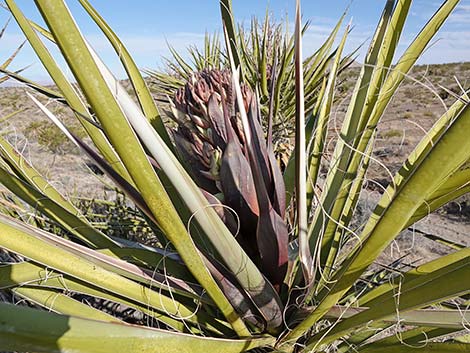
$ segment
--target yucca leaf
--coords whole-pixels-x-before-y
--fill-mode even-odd
[[[467,345],[470,344],[470,336],[469,334],[465,334],[463,335],[457,336],[453,338],[453,341],[456,342],[467,344]]]
[[[325,87],[323,87],[323,83],[327,82],[326,79],[325,73],[331,58],[334,58],[334,53],[330,53],[332,46],[346,14],[346,11],[338,21],[325,42],[316,53],[304,61],[310,61],[306,75],[311,77],[309,81],[314,82],[323,76],[318,94],[316,98],[315,104],[311,107],[312,113],[308,115],[308,120],[306,130],[306,141],[309,142],[314,128],[314,122],[319,111],[323,99]],[[289,162],[284,172],[284,179],[286,187],[286,199],[288,204],[292,196],[295,183],[294,173],[295,167],[295,154],[292,154],[289,160]],[[291,59],[287,59],[282,60],[283,65],[281,68],[281,78],[284,73],[283,69],[285,61]],[[276,88],[276,95],[280,96],[280,86]],[[282,78],[278,81],[282,82]]]
[[[88,223],[85,217],[81,215],[79,210],[68,200],[53,187],[49,182],[45,180],[39,172],[25,160],[21,154],[11,146],[9,142],[0,137],[0,148],[3,158],[6,160],[10,167],[14,169],[16,175],[20,176],[20,177],[31,185],[35,187],[41,192],[69,212],[78,216],[84,223]]]
[[[8,26],[10,21],[11,21],[11,18],[9,18],[6,22],[5,24],[0,31],[0,39],[2,38]]]
[[[327,81],[326,92],[319,104],[319,112],[315,127],[315,132],[312,131],[312,146],[309,155],[309,165],[306,195],[307,193],[307,210],[310,210],[313,198],[313,190],[316,185],[321,162],[322,159],[328,124],[331,112],[331,107],[333,102],[336,85],[336,76],[337,78],[341,58],[349,29],[348,25],[337,49],[335,58]]]
[[[110,27],[99,14],[91,5],[88,0],[80,0],[80,4],[83,6],[90,16],[100,28],[106,36],[118,55],[129,77],[138,98],[141,107],[147,118],[171,150],[172,146],[168,133],[161,119],[158,111],[149,89],[141,75],[137,66],[126,48],[122,42]]]
[[[368,306],[368,302],[388,292],[390,296],[393,296],[396,289],[399,283],[406,283],[418,279],[423,276],[430,275],[445,268],[466,258],[470,257],[470,249],[465,248],[434,260],[419,266],[415,269],[409,271],[403,274],[400,282],[391,281],[383,284],[369,292],[361,296],[358,301],[358,305],[363,306]]]
[[[273,327],[280,324],[279,315],[281,307],[277,294],[272,287],[261,274],[254,264],[247,256],[215,212],[199,189],[170,151],[162,142],[158,135],[148,128],[145,119],[142,119],[140,111],[136,109],[135,104],[103,64],[95,57],[103,76],[108,81],[108,87],[113,89],[117,92],[116,96],[125,112],[128,119],[149,151],[158,162],[164,172],[191,211],[194,212],[194,217],[198,222],[213,246],[220,253],[220,258],[235,275],[242,286],[249,294],[261,312],[265,313],[265,317],[269,322],[274,320]]]
[[[102,158],[91,148],[80,139],[68,130],[62,122],[34,97],[28,93],[27,93],[30,98],[53,123],[66,135],[68,139],[87,154],[101,170],[104,173],[122,190],[149,219],[155,223],[157,223],[154,217],[142,197],[134,187],[123,178]],[[71,203],[68,208],[72,208],[71,212],[75,213],[79,213]],[[165,239],[160,239],[162,244],[166,244]],[[52,195],[54,202],[57,197],[54,198],[55,194]],[[41,178],[39,175],[39,179],[41,182]]]
[[[8,67],[21,50],[26,43],[26,41],[24,41],[13,53],[4,63],[0,65],[0,68],[5,69]]]
[[[192,58],[192,63],[198,71],[202,70],[204,67],[204,60],[199,52],[197,48],[189,47],[188,50],[189,53]]]
[[[102,74],[66,7],[62,1],[52,3],[45,1],[38,1],[38,5],[57,43],[89,102],[103,126],[107,136],[123,161],[132,178],[158,222],[159,226],[178,251],[187,265],[200,283],[203,283],[209,294],[239,334],[243,336],[249,335],[248,331],[209,273],[168,196],[148,160],[143,149],[130,126],[124,113],[113,92],[102,78]]]
[[[18,74],[24,71],[30,67],[32,65],[29,65],[27,66],[17,70],[14,72],[9,71],[5,69],[0,68],[0,72],[3,72],[7,74],[6,76],[0,77],[0,83],[6,82],[6,81],[15,76],[18,76]],[[11,76],[10,74],[11,72]]]
[[[1,77],[0,78],[0,84],[5,82],[11,78],[8,76],[3,76]]]
[[[450,176],[425,202],[415,213],[409,220],[408,225],[414,224],[415,223],[437,209],[451,201],[456,199],[470,192],[470,168],[459,171]]]
[[[8,304],[0,303],[0,316],[10,320],[0,322],[0,344],[4,350],[26,351],[37,350],[51,352],[73,351],[79,353],[101,352],[103,353],[120,351],[135,352],[155,352],[157,343],[160,352],[169,352],[194,353],[212,351],[228,353],[242,352],[262,346],[273,345],[274,338],[266,338],[240,339],[234,340],[205,338],[192,335],[180,334],[162,330],[112,323],[107,323],[44,312]],[[36,324],[41,321],[41,325]]]
[[[259,33],[259,23],[257,19],[258,18],[252,18],[251,22],[251,26],[252,30],[250,32],[251,45],[253,52],[253,60],[255,64],[259,67],[261,54],[260,55],[261,49],[261,41]],[[257,81],[253,78],[253,83]],[[237,66],[235,63],[235,67],[239,67]],[[230,38],[229,36],[229,40],[231,40]],[[231,55],[235,55],[237,54],[233,54]],[[232,46],[231,49],[229,50],[232,50]]]
[[[103,249],[98,252],[112,256],[114,256],[132,263],[134,262],[141,267],[151,268],[153,269],[157,268],[162,271],[164,271],[170,275],[190,282],[194,280],[187,268],[186,268],[177,254],[168,250],[153,247],[151,248],[142,248],[120,247],[118,248]]]
[[[250,49],[249,44],[250,36],[246,34],[245,30],[240,23],[237,27],[239,35],[238,46],[240,51],[241,69],[243,71],[243,75],[246,79],[249,84],[252,87],[256,86],[256,82],[252,80],[256,77],[256,69],[257,65],[254,59],[255,58],[254,53],[250,53]],[[228,66],[230,64],[227,61]]]
[[[217,33],[213,35],[213,39],[211,45],[212,50],[210,52],[211,58],[213,58],[213,67],[219,69],[221,68],[221,63],[222,65],[220,54],[220,44],[219,37],[218,33]]]
[[[62,103],[67,104],[63,96],[58,92],[50,88],[36,83],[20,75],[16,72],[14,72],[4,69],[0,68],[0,72],[1,72],[21,83],[23,83],[38,92],[49,98],[53,99],[58,102]]]
[[[72,298],[57,291],[51,289],[30,287],[31,286],[21,286],[11,290],[17,295],[27,300],[43,307],[49,311],[61,314],[70,315],[87,319],[108,322],[122,322],[122,321],[102,311],[80,302]]]
[[[306,142],[311,140],[318,114],[321,102],[324,98],[326,91],[327,80],[325,77],[322,81],[322,84],[318,94],[316,105],[313,109],[312,113],[307,119],[305,128],[306,132]],[[295,184],[295,154],[291,154],[283,175],[285,185],[286,193],[286,204],[289,204],[293,196]]]
[[[89,225],[86,220],[81,219],[76,213],[72,213],[42,193],[32,186],[23,181],[3,168],[0,168],[0,179],[1,183],[16,195],[31,206],[55,221],[72,234],[76,236],[86,243],[93,247],[103,247],[116,246],[116,243],[106,236]]]
[[[25,44],[26,42],[25,40],[5,61],[4,63],[0,65],[0,72],[4,72],[21,50]],[[11,16],[7,21],[3,28],[0,31],[0,39],[2,38],[4,34],[11,19]],[[9,74],[8,76],[0,77],[0,84],[5,82],[10,78]],[[20,69],[15,72],[17,74],[23,71],[30,66],[27,66],[27,67]]]
[[[272,114],[273,116],[273,123],[279,123],[279,108],[281,104],[281,93],[286,75],[287,67],[290,63],[292,59],[293,51],[291,56],[289,54],[285,43],[279,43],[281,53],[279,59],[280,63],[279,64],[279,71],[276,73],[277,77],[276,81],[275,86],[272,91],[274,103],[273,112]],[[293,186],[291,190],[293,190]]]
[[[116,153],[105,138],[100,130],[90,123],[93,119],[90,114],[87,107],[70,83],[34,30],[30,22],[24,15],[17,6],[14,0],[7,0],[6,3],[29,42],[53,80],[60,90],[69,105],[73,110],[85,129],[107,161],[111,163],[113,166],[127,181],[132,183],[128,173]]]
[[[220,0],[220,11],[222,18],[222,22],[227,32],[230,48],[236,66],[240,66],[240,59],[238,51],[238,45],[236,35],[235,22],[233,18],[232,0]]]
[[[418,345],[419,347],[419,351],[423,353],[462,353],[468,351],[468,345],[460,343],[441,343],[430,342]],[[360,352],[367,353],[409,353],[410,347],[401,343],[397,344],[388,346],[371,345],[363,350],[360,350]]]
[[[334,268],[342,242],[345,236],[351,235],[352,231],[348,226],[354,215],[354,212],[359,201],[367,171],[373,151],[374,145],[371,143],[366,151],[366,155],[364,156],[364,160],[360,168],[352,186],[344,207],[344,212],[339,220],[337,229],[330,247],[323,272],[322,278],[317,286],[319,289],[324,283],[324,279],[327,278]]]
[[[422,347],[424,342],[428,342],[429,340],[440,336],[447,335],[454,332],[456,330],[428,327],[420,327],[402,332],[398,332],[392,336],[388,336],[374,341],[374,340],[384,334],[384,330],[390,329],[391,325],[383,322],[378,322],[371,325],[369,330],[360,330],[349,337],[346,342],[338,347],[338,353],[343,353],[347,352],[354,347],[358,352],[361,349],[367,349],[368,345],[368,341],[373,341],[372,344],[376,346],[381,345],[386,346],[400,343],[408,346],[417,347],[415,348]]]
[[[151,317],[180,332],[186,331],[187,323],[180,321],[154,310],[146,304],[142,304],[114,294],[107,291],[103,288],[78,280],[53,270],[44,266],[28,262],[22,262],[13,264],[0,266],[0,288],[12,288],[27,285],[42,288],[50,288],[62,290],[68,292],[78,293],[122,304],[140,311]],[[210,331],[215,334],[221,334],[221,332],[226,332],[228,328],[223,329],[223,325],[218,325],[217,329],[210,327]]]
[[[466,317],[470,317],[470,313],[461,312],[457,310],[421,309],[422,310],[414,310],[403,312],[399,312],[396,317],[391,317],[383,320],[384,322],[392,324],[399,322],[404,325],[428,327],[436,327],[450,329],[460,330],[465,328],[464,322],[469,320]],[[340,319],[345,320],[368,310],[370,308],[360,307],[350,307],[334,306],[325,317],[331,319]]]
[[[299,241],[299,256],[305,283],[309,284],[312,278],[312,261],[311,252],[308,245],[307,231],[308,225],[307,192],[306,140],[305,135],[305,113],[304,90],[304,72],[303,68],[301,28],[301,16],[300,1],[296,0],[295,45],[295,72],[296,104],[296,129],[295,137],[296,141],[295,146],[295,192],[297,212],[297,218],[296,231]]]
[[[263,34],[261,44],[259,62],[259,75],[260,83],[259,87],[262,97],[263,102],[269,96],[268,87],[267,61],[268,49],[267,47],[268,43],[267,44],[269,26],[269,22],[268,9],[266,12],[263,29]]]
[[[393,345],[402,344],[408,345],[412,347],[421,347],[425,344],[429,343],[429,341],[438,338],[444,338],[458,330],[444,328],[424,327],[408,330],[393,336],[386,337],[372,343],[373,345],[378,346],[389,346]],[[369,345],[364,345],[362,349],[367,349]],[[457,342],[454,338],[453,342]]]
[[[278,60],[277,53],[275,53],[273,61],[273,66],[271,69],[271,82],[269,102],[270,101],[268,116],[268,124],[266,152],[268,156],[268,160],[270,167],[270,172],[272,176],[273,192],[274,196],[272,199],[273,206],[278,214],[284,219],[286,211],[285,186],[282,173],[279,167],[274,151],[273,140],[273,127],[275,111],[275,87],[278,81]]]
[[[0,288],[4,289],[17,286],[18,285],[23,285],[37,282],[41,278],[46,277],[53,272],[52,270],[48,271],[43,267],[25,261],[21,262],[12,264],[2,264],[0,267]]]
[[[414,233],[418,235],[431,240],[437,243],[443,244],[444,245],[454,250],[460,250],[465,248],[467,247],[463,244],[456,241],[453,241],[440,236],[439,235],[431,234],[419,230],[413,229],[409,229],[415,232]]]
[[[318,50],[312,55],[305,60],[306,67],[307,71],[304,73],[308,81],[314,82],[318,80],[318,76],[323,76],[326,71],[322,70],[318,70],[319,67],[326,67],[325,63],[330,61],[330,58],[332,55],[337,56],[337,49],[331,54],[331,49],[335,41],[340,28],[349,9],[346,9],[335,25],[333,29],[326,40]]]
[[[350,331],[365,324],[370,321],[377,321],[388,317],[397,313],[398,318],[400,318],[400,312],[410,310],[417,307],[421,307],[466,293],[470,293],[470,285],[464,282],[459,281],[459,278],[465,278],[470,275],[470,258],[466,258],[455,264],[450,265],[448,269],[443,269],[440,276],[433,274],[428,276],[429,278],[423,277],[418,280],[405,283],[399,287],[399,298],[392,297],[385,295],[386,298],[379,297],[372,301],[368,302],[369,309],[337,324],[333,328],[320,332],[309,339],[308,343],[311,348],[320,344],[327,344]],[[416,313],[407,317],[414,321],[419,321],[419,315]],[[429,321],[434,320],[437,318],[430,314]],[[444,321],[441,327],[448,327],[448,323]],[[432,326],[428,321],[424,326]],[[456,311],[456,312],[462,320],[460,312]],[[435,322],[434,325],[439,325],[439,322]]]
[[[363,131],[369,122],[372,112],[381,96],[381,90],[385,80],[386,80],[391,69],[392,61],[394,57],[396,49],[400,41],[400,39],[408,14],[412,1],[413,0],[401,0],[396,2],[393,15],[390,21],[390,25],[386,27],[386,32],[384,36],[381,49],[378,54],[377,66],[373,72],[366,100],[367,103],[366,107],[362,111],[359,125],[357,127],[358,131]],[[356,139],[356,141],[360,141],[360,134]],[[423,49],[422,47],[421,51],[417,52],[419,56]]]
[[[248,159],[256,187],[256,195],[259,207],[260,215],[257,226],[257,239],[258,247],[264,247],[265,253],[261,253],[261,257],[265,256],[263,265],[269,268],[270,274],[274,271],[279,271],[275,278],[276,285],[279,285],[279,278],[285,276],[287,268],[287,229],[281,218],[273,209],[267,194],[267,187],[263,179],[261,168],[261,164],[265,158],[256,159],[256,155],[261,156],[260,146],[256,144],[256,132],[253,128],[248,119],[244,104],[240,85],[239,72],[235,65],[231,51],[228,34],[225,33],[227,49],[231,66],[233,83],[236,95],[236,100],[246,142],[246,148],[248,155]],[[271,302],[265,311],[260,305],[261,301],[258,298],[252,297],[267,321],[269,330],[277,331],[282,323],[282,318],[278,316],[282,306],[280,299],[275,291],[273,291],[270,298]],[[267,290],[271,291],[271,285],[266,281],[268,285]],[[253,106],[254,102],[253,100],[251,110],[255,109]],[[259,228],[264,225],[264,229]],[[270,255],[268,251],[273,251]]]
[[[343,138],[338,140],[334,150],[330,169],[325,180],[325,184],[327,187],[322,194],[319,202],[323,205],[315,210],[314,215],[308,234],[311,250],[315,249],[317,243],[322,244],[321,248],[327,249],[325,250],[320,249],[321,263],[324,264],[328,255],[327,251],[331,242],[333,234],[329,233],[327,236],[325,230],[330,221],[326,218],[333,217],[333,206],[338,203],[338,196],[341,191],[346,196],[346,191],[351,185],[350,180],[346,180],[346,172],[351,152],[347,147],[346,143],[350,144],[355,137],[360,121],[360,117],[365,105],[368,89],[374,68],[377,62],[382,42],[393,13],[394,0],[388,0],[386,4],[373,38],[360,75],[357,81],[343,124],[341,132]],[[340,216],[339,211],[335,220]],[[340,200],[345,202],[346,198]]]
[[[153,308],[171,317],[181,317],[186,319],[190,322],[202,324],[211,322],[203,313],[196,313],[185,305],[177,302],[174,297],[166,296],[162,291],[158,292],[121,276],[102,267],[95,261],[61,247],[51,241],[43,239],[46,234],[30,228],[4,216],[0,216],[1,225],[0,244],[3,248],[31,259],[36,262],[95,286],[103,287],[110,292],[139,303]],[[68,243],[64,240],[60,240],[62,244]]]
[[[434,190],[447,175],[469,158],[469,151],[462,144],[467,142],[470,150],[470,141],[465,136],[465,129],[470,128],[470,111],[468,105],[458,116],[452,125],[441,137],[428,154],[418,170],[409,177],[390,203],[387,208],[380,207],[369,220],[362,233],[365,235],[360,245],[360,250],[354,250],[333,278],[335,284],[332,289],[323,293],[322,301],[313,314],[290,333],[287,337],[297,334],[320,318],[339,300],[355,281],[389,243],[403,228],[407,221],[414,213],[430,191]],[[451,156],[448,152],[449,150],[456,151]]]
[[[171,54],[178,64],[180,66],[177,68],[177,72],[182,76],[186,78],[189,78],[193,72],[194,71],[191,67],[181,56],[170,44],[168,44],[168,48],[169,48]],[[173,66],[174,70],[175,69],[177,67]]]

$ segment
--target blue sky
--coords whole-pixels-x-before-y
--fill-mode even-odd
[[[221,29],[218,1],[162,0],[89,0],[118,34],[133,55],[139,67],[146,68],[162,67],[162,57],[168,56],[167,41],[178,50],[182,51],[190,45],[201,45],[205,31],[212,33]],[[432,63],[470,61],[470,0],[461,0],[460,5],[436,37],[437,41],[426,51],[420,63]],[[312,20],[311,26],[304,39],[304,54],[312,52],[320,45],[351,0],[303,0],[303,18]],[[349,46],[350,50],[369,38],[372,34],[385,2],[384,0],[353,0],[347,19],[352,19],[354,29],[349,38]],[[248,24],[252,16],[264,17],[267,5],[272,16],[279,20],[285,20],[286,14],[292,24],[295,0],[272,0],[268,1],[250,0],[233,0],[235,16],[237,20]],[[109,46],[76,0],[67,0],[70,9],[84,33],[92,44],[117,75],[122,77],[122,71]],[[444,0],[414,0],[399,51],[405,48],[426,21]],[[25,75],[40,82],[47,82],[48,78],[41,65],[30,49],[26,47],[15,62],[16,68],[33,63]],[[22,35],[13,20],[0,42],[0,61],[6,59],[22,41]],[[16,0],[17,3],[27,16],[40,23],[41,19],[32,0]],[[2,27],[10,15],[0,8],[0,23]]]

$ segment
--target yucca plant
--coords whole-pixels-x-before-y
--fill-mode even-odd
[[[470,250],[464,248],[383,281],[379,272],[369,277],[365,271],[403,229],[469,190],[470,120],[468,97],[464,94],[439,120],[410,155],[364,226],[354,231],[351,224],[372,152],[377,123],[401,82],[459,0],[446,0],[392,67],[395,51],[412,1],[408,0],[387,0],[355,88],[332,159],[323,158],[336,81],[348,28],[340,41],[315,107],[306,117],[302,60],[300,6],[297,2],[294,52],[296,147],[282,178],[273,154],[271,135],[275,95],[271,89],[267,113],[260,109],[262,87],[251,87],[240,79],[240,54],[229,0],[221,2],[230,71],[205,71],[191,74],[186,86],[174,96],[172,113],[178,125],[169,135],[144,80],[122,43],[87,0],[78,0],[117,51],[133,85],[138,104],[129,96],[81,34],[64,1],[35,0],[48,30],[28,20],[12,0],[5,0],[10,11],[57,86],[57,90],[43,87],[7,70],[0,70],[47,96],[70,107],[89,135],[95,149],[74,135],[36,97],[29,95],[49,118],[106,173],[137,206],[159,245],[151,247],[107,235],[94,227],[75,205],[58,193],[5,139],[0,140],[1,156],[0,181],[19,198],[63,229],[63,238],[5,214],[0,215],[0,247],[26,260],[0,266],[0,285],[47,311],[0,303],[0,347],[4,350],[62,352],[210,352],[274,351],[283,352],[402,352],[412,346],[426,352],[463,352],[469,350],[469,338],[462,332],[469,317],[465,309],[470,291]],[[76,87],[66,79],[40,37],[57,44],[77,82]],[[141,315],[140,324],[105,309],[104,300]],[[321,163],[329,163],[326,181],[319,180]],[[274,86],[280,70],[275,61],[270,84]],[[348,239],[356,240],[352,247],[340,247]],[[359,286],[363,277],[376,286]],[[451,335],[452,339],[436,342],[435,338]],[[261,125],[268,122],[266,137]]]
[[[241,79],[254,90],[258,89],[260,98],[258,103],[265,117],[268,113],[270,104],[272,103],[274,123],[285,127],[283,131],[279,126],[275,131],[279,136],[282,132],[287,136],[292,129],[291,125],[295,115],[295,67],[293,58],[295,49],[295,35],[289,32],[288,23],[278,23],[270,17],[268,11],[263,21],[253,17],[248,28],[235,22],[232,12],[231,3],[222,1],[220,5],[223,20],[229,24],[231,40],[235,64],[240,66]],[[223,50],[219,34],[210,35],[206,33],[203,48],[189,47],[187,56],[179,52],[169,45],[171,58],[167,58],[164,70],[144,69],[151,84],[162,101],[166,102],[166,97],[173,97],[178,89],[182,88],[191,78],[194,72],[201,72],[207,70],[217,70],[230,69],[230,62],[228,56]],[[308,55],[303,60],[305,109],[308,114],[313,110],[321,89],[322,82],[326,75],[338,49],[334,44],[345,15],[343,14],[321,47],[313,53]],[[353,63],[357,50],[341,58],[339,72],[343,71]],[[272,83],[273,65],[277,65],[276,79]],[[309,30],[309,22],[302,27],[302,34]]]

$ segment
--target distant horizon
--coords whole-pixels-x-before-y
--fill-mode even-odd
[[[201,47],[205,33],[220,32],[220,21],[219,6],[217,2],[194,2],[187,0],[182,0],[171,2],[159,2],[148,0],[141,0],[130,2],[126,0],[115,0],[112,6],[102,1],[90,1],[121,39],[141,69],[163,69],[164,57],[169,57],[167,42],[171,44],[178,52],[187,57],[186,48],[190,46]],[[349,3],[351,3],[345,22],[352,18],[353,30],[349,35],[349,43],[345,52],[351,51],[365,41],[358,62],[362,63],[365,51],[378,21],[385,1],[367,0],[338,0],[334,2],[303,2],[303,20],[311,19],[311,25],[304,37],[304,54],[313,53],[327,36]],[[418,62],[419,65],[450,64],[470,61],[470,0],[462,0]],[[252,17],[264,18],[268,2],[269,12],[275,20],[280,21],[288,16],[288,25],[292,28],[295,0],[275,0],[254,2],[246,0],[233,0],[233,4],[236,21],[247,25]],[[66,1],[84,34],[118,78],[124,78],[124,72],[112,48],[76,1]],[[397,50],[398,57],[430,17],[439,7],[442,1],[432,0],[415,0],[410,10],[410,15]],[[27,43],[10,68],[14,70],[33,64],[23,75],[42,84],[53,84],[31,48]],[[13,18],[0,41],[0,62],[6,60],[25,39]],[[38,23],[44,24],[31,0],[15,0],[27,16]],[[9,15],[6,11],[0,11],[0,29],[7,22]],[[57,51],[52,45],[48,45],[51,51]],[[66,67],[63,61],[59,60],[62,67]]]
[[[26,86],[26,84],[17,81],[13,79],[9,79],[9,80],[0,85],[0,89],[3,88],[7,88],[12,87],[10,88]],[[419,64],[413,66],[415,67],[427,66],[450,65],[459,65],[463,64],[470,63],[470,60],[466,61],[461,61],[449,62],[430,64]],[[44,86],[46,87],[53,86],[56,84],[51,80],[47,81],[34,81],[34,82]],[[124,81],[128,80],[128,78],[119,78],[120,81]],[[358,65],[362,67],[363,63],[357,62]],[[74,84],[77,82],[73,80],[72,79],[71,83]],[[144,79],[148,75],[143,74]]]

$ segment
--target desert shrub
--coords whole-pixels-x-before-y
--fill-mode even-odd
[[[39,121],[33,121],[27,125],[24,131],[25,136],[29,139],[35,140],[42,147],[53,153],[57,154],[78,153],[78,149],[60,130],[56,125],[47,120],[41,120]],[[81,126],[76,124],[70,124],[71,131],[77,135],[83,138],[85,134]]]
[[[402,118],[405,119],[412,119],[413,117],[413,113],[411,112],[405,112],[402,114]]]
[[[391,129],[386,131],[381,134],[382,137],[387,138],[402,137],[403,135],[403,131],[401,130]]]

